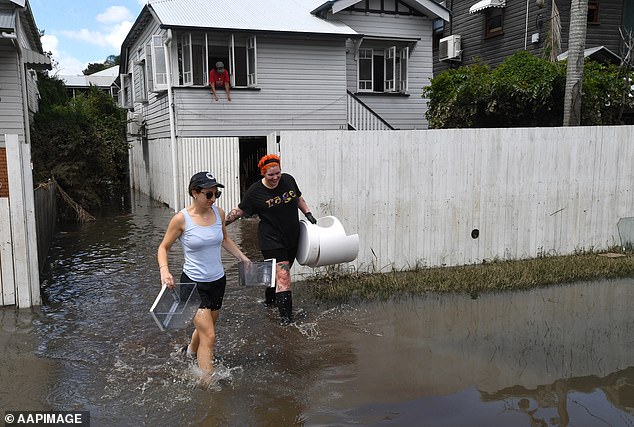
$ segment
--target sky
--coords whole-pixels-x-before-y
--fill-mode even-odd
[[[111,55],[119,55],[122,42],[145,4],[148,0],[29,0],[36,24],[40,31],[44,31],[44,35],[41,40],[44,52],[52,52],[53,61],[58,63],[58,67],[52,71],[59,75],[80,75],[89,63],[102,63]]]

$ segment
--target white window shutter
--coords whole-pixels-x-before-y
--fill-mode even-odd
[[[408,65],[409,51],[409,47],[404,47],[400,52],[400,61],[399,84],[399,91],[405,94],[408,90]]]
[[[185,34],[181,35],[180,39],[181,55],[181,65],[182,69],[181,69],[183,81],[183,86],[190,86],[193,84],[192,61],[191,36],[190,32]]]
[[[232,87],[235,87],[235,55],[234,51],[235,47],[235,41],[234,36],[235,35],[231,34],[229,50],[229,61],[230,79],[230,83]]]
[[[257,85],[257,69],[256,65],[257,53],[256,36],[252,36],[247,39],[247,84],[249,87],[253,87]]]
[[[395,45],[385,49],[384,64],[385,76],[384,87],[384,91],[389,92],[395,91],[396,65],[396,49]]]
[[[167,68],[165,58],[165,47],[163,44],[163,39],[161,35],[153,35],[151,40],[152,48],[152,67],[154,87],[155,90],[167,90]]]
[[[120,74],[120,79],[121,89],[119,92],[119,105],[123,108],[133,108],[132,93],[131,74]]]
[[[149,43],[144,46],[145,51],[146,65],[146,72],[147,88],[148,92],[154,91],[152,71],[153,70],[152,63],[152,50],[151,43]]]

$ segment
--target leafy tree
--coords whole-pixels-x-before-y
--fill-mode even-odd
[[[485,120],[486,111],[491,103],[493,98],[491,89],[492,85],[492,78],[489,67],[475,62],[475,64],[448,70],[433,78],[431,86],[423,88],[423,96],[429,99],[428,110],[426,114],[430,128],[462,128],[479,127]]]
[[[563,94],[562,88],[565,81],[561,64],[553,63],[539,58],[525,51],[520,51],[510,57],[495,70],[492,77],[495,99],[495,105],[489,112],[486,127],[560,126],[562,122],[562,115],[560,104]]]
[[[487,66],[478,64],[461,67],[442,72],[431,80],[431,85],[423,89],[423,96],[429,99],[428,110],[426,114],[430,128],[501,127],[561,126],[563,121],[563,104],[566,80],[566,62],[553,63],[522,51],[509,57],[497,69],[490,71]],[[587,59],[583,81],[584,101],[582,111],[582,125],[621,124],[620,115],[623,110],[631,112],[633,108],[631,86],[623,84],[632,73],[615,66],[606,66]]]
[[[127,151],[128,147],[125,137],[125,111],[117,107],[111,96],[95,87],[91,87],[88,93],[58,104],[44,97],[50,92],[42,91],[42,108],[35,114],[31,134],[34,171],[36,181],[45,181],[53,176],[72,198],[86,209],[93,209],[103,205],[113,196],[117,196],[119,188],[126,185],[127,169]],[[57,88],[59,83],[46,81],[50,79],[42,75],[39,80],[40,89],[50,85]]]
[[[43,74],[38,74],[38,88],[40,95],[40,101],[39,106],[40,110],[50,110],[53,106],[66,104],[69,100],[68,91],[63,81],[56,76],[51,77]]]
[[[82,72],[83,75],[90,75],[100,71],[102,71],[111,67],[111,65],[103,63],[89,63],[85,69]]]
[[[86,69],[82,71],[83,75],[90,75],[103,70],[110,68],[114,66],[119,65],[120,61],[120,55],[109,55],[103,63],[89,63]]]

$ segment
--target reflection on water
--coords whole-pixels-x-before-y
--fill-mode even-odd
[[[45,278],[42,307],[30,310],[0,309],[0,406],[6,410],[49,409],[90,411],[93,426],[179,425],[355,425],[508,426],[584,425],[634,426],[634,279],[576,284],[531,291],[481,296],[477,299],[459,295],[430,295],[405,301],[343,306],[316,305],[300,283],[296,288],[297,323],[289,328],[278,325],[276,312],[261,305],[262,289],[238,287],[235,260],[227,256],[228,287],[217,330],[217,381],[209,390],[198,386],[195,364],[177,353],[192,330],[160,332],[147,311],[160,287],[155,252],[171,214],[168,209],[136,194],[131,210],[101,219],[96,223],[59,234],[51,251],[50,272]],[[228,229],[249,255],[257,259],[254,221],[241,221]],[[170,259],[175,272],[183,259],[177,249]]]

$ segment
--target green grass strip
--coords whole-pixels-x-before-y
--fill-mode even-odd
[[[384,273],[330,273],[310,278],[306,282],[317,301],[346,303],[367,300],[381,300],[430,293],[467,293],[474,297],[482,293],[512,290],[520,290],[581,281],[634,277],[634,252],[616,252],[602,253],[585,253],[563,256],[548,256],[532,259],[512,261],[496,261],[475,265],[452,267],[425,268],[419,267],[406,271],[395,271]]]

